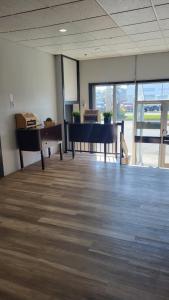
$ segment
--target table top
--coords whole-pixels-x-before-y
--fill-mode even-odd
[[[73,124],[69,124],[69,140],[73,142],[79,142],[98,143],[111,143],[115,141],[116,139],[116,133],[115,126],[112,124],[89,123],[71,123]]]
[[[15,130],[19,131],[17,130],[27,131],[31,131],[32,129],[32,131],[36,130],[51,129],[63,124],[59,123],[56,123],[56,124],[52,126],[46,127],[42,125],[41,125],[34,127],[22,128],[18,128]]]

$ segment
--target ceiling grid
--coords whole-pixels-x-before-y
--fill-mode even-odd
[[[0,38],[9,40],[22,45],[39,49],[52,54],[63,54],[79,59],[109,57],[132,55],[147,53],[164,52],[169,51],[169,0],[28,0],[19,0],[15,1],[11,0],[0,0]],[[59,29],[65,29],[65,32],[60,32]]]

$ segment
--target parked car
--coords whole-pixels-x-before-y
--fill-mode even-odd
[[[147,111],[152,112],[158,111],[156,112],[160,111],[160,105],[158,104],[154,105],[145,105],[144,108],[144,112],[149,112]]]

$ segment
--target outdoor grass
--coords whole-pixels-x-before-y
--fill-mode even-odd
[[[160,121],[161,114],[159,113],[145,113],[144,116],[144,121]],[[131,113],[126,113],[125,118],[126,121],[130,121],[133,120],[133,114]],[[169,117],[168,118],[169,120]]]

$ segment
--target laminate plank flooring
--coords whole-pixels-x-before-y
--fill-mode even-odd
[[[77,154],[75,160],[72,160],[70,155],[65,155],[63,161],[59,160],[57,156],[47,159],[47,167],[45,171],[41,170],[39,162],[0,180],[0,300],[90,300],[169,300],[169,294],[169,170],[123,166],[117,164],[98,162],[93,155]]]

